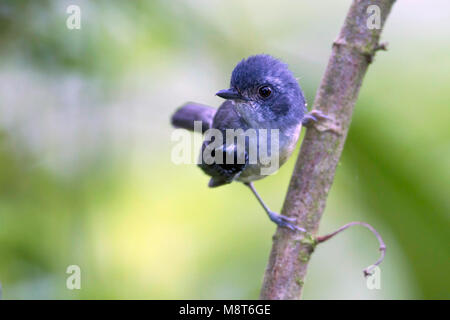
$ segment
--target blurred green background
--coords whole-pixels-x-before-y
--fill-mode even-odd
[[[229,1],[4,1],[0,1],[0,277],[4,299],[90,298],[257,299],[275,228],[247,189],[238,183],[212,190],[207,188],[208,178],[194,165],[175,165],[171,160],[171,113],[187,100],[218,106],[222,101],[213,93],[227,87],[234,64],[250,54],[269,53],[286,61],[299,79],[311,106],[332,47],[351,1]],[[379,52],[363,83],[347,141],[319,232],[327,233],[352,220],[363,220],[378,228],[388,246],[386,258],[381,267],[381,290],[368,290],[361,270],[378,258],[378,243],[370,232],[357,226],[318,247],[311,261],[304,289],[305,299],[389,299],[450,298],[450,215],[450,2],[444,1],[397,0],[382,36],[390,43],[388,52]],[[275,211],[282,206],[296,154],[277,174],[255,184],[263,197]],[[67,5],[76,4],[81,7],[81,30],[66,29]],[[81,269],[81,290],[66,289],[66,267],[77,264]]]

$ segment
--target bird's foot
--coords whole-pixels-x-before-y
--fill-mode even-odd
[[[290,229],[294,231],[296,230],[299,231],[306,232],[306,230],[297,226],[290,222],[293,222],[297,219],[290,217],[289,217],[275,213],[275,212],[270,211],[269,214],[269,218],[280,227],[285,227]]]
[[[331,120],[331,118],[323,113],[322,111],[318,110],[313,110],[311,111],[305,115],[302,121],[302,125],[306,127],[311,127],[314,123],[325,120]]]

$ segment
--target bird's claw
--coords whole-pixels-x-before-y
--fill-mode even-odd
[[[296,218],[286,216],[278,214],[274,212],[270,212],[269,215],[270,219],[279,226],[288,228],[293,231],[297,231],[306,232],[306,230],[302,228],[297,226],[290,222],[295,222]]]
[[[313,110],[311,111],[305,115],[302,121],[302,125],[306,127],[309,127],[314,123],[325,120],[331,120],[331,116],[330,118],[329,116],[324,114],[322,111],[318,110]]]

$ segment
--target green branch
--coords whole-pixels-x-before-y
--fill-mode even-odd
[[[290,183],[282,212],[285,216],[296,217],[300,227],[305,228],[310,234],[296,233],[279,227],[274,236],[273,245],[264,279],[260,297],[264,299],[298,299],[301,294],[309,260],[317,242],[314,236],[319,226],[319,222],[325,207],[326,199],[334,178],[336,167],[340,158],[351,121],[353,109],[366,71],[376,51],[385,49],[385,45],[379,43],[380,33],[395,0],[354,0],[351,6],[339,35],[333,46],[327,68],[315,98],[314,109],[320,110],[332,119],[318,123],[306,132]],[[368,9],[372,4],[379,7],[380,21],[379,28],[368,28],[367,22],[371,15]]]

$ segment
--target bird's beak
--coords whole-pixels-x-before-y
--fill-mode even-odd
[[[248,100],[240,94],[236,89],[232,88],[229,89],[226,89],[218,91],[216,94],[218,96],[225,99],[232,99],[238,100],[236,99],[243,100]]]

